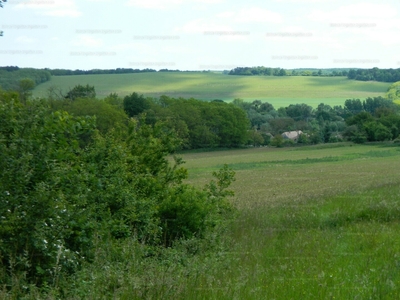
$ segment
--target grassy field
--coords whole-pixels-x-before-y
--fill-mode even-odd
[[[191,174],[190,182],[202,185],[210,171],[216,170],[224,163],[229,163],[238,175],[233,186],[236,194],[234,201],[239,210],[239,216],[227,235],[233,241],[229,251],[220,252],[220,261],[212,263],[204,261],[205,266],[202,273],[181,282],[185,286],[176,296],[181,299],[400,299],[400,293],[400,184],[400,148],[375,145],[357,145],[341,144],[334,147],[319,146],[285,149],[272,149],[264,148],[206,153],[194,153],[182,155]]]
[[[240,98],[250,101],[257,99],[270,102],[277,108],[299,103],[305,103],[314,107],[321,103],[332,105],[342,105],[346,99],[353,98],[365,99],[366,97],[383,96],[391,84],[378,82],[365,82],[349,80],[345,77],[291,77],[231,76],[220,73],[196,73],[192,72],[166,73],[155,73],[127,74],[97,75],[53,76],[51,80],[38,86],[33,92],[34,96],[45,96],[49,87],[54,86],[60,87],[65,92],[78,84],[87,84],[95,86],[98,97],[102,98],[113,92],[121,96],[136,92],[149,96],[157,97],[164,94],[173,97],[195,98],[205,100],[221,99],[225,101],[230,101],[236,98]]]

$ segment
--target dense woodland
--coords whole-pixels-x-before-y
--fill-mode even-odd
[[[353,79],[363,81],[369,81],[374,80],[372,81],[389,82],[395,82],[400,81],[400,68],[396,69],[385,69],[374,68],[370,69],[364,69],[350,70],[347,75],[349,79]]]
[[[51,79],[51,74],[48,70],[29,68],[21,68],[9,66],[10,67],[0,67],[0,87],[4,90],[18,90],[20,81],[24,79],[29,79],[33,81],[35,85],[45,82]]]

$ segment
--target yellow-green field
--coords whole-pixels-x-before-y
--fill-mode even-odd
[[[247,207],[259,203],[264,205],[285,199],[290,201],[297,199],[318,197],[360,189],[376,185],[400,181],[400,175],[395,166],[400,166],[400,148],[347,144],[331,144],[294,148],[257,148],[186,154],[182,155],[190,175],[189,182],[201,185],[207,181],[212,171],[216,171],[225,163],[236,171],[237,180],[233,186],[236,193],[235,204],[241,207]]]
[[[190,279],[181,279],[182,290],[177,289],[177,298],[182,299],[400,299],[400,293],[400,180],[400,148],[375,145],[361,145],[341,144],[334,147],[319,146],[285,149],[273,149],[265,148],[190,154],[182,155],[191,174],[189,181],[198,184],[205,182],[210,171],[217,169],[226,162],[235,170],[237,179],[232,186],[237,195],[233,200],[239,211],[238,219],[232,225],[226,237],[231,241],[230,251],[220,252],[220,261],[212,264],[206,260],[203,272]]]
[[[314,107],[321,103],[332,105],[342,105],[346,99],[358,98],[362,100],[368,97],[383,96],[391,83],[373,82],[366,82],[350,80],[345,77],[305,77],[297,76],[293,77],[257,76],[232,76],[218,73],[185,72],[173,73],[157,72],[155,73],[97,75],[53,76],[51,80],[36,87],[32,94],[37,97],[46,96],[48,88],[52,86],[60,87],[65,92],[79,84],[95,86],[98,98],[102,98],[114,92],[121,96],[136,92],[149,96],[156,97],[163,95],[174,97],[194,98],[202,100],[209,100],[220,99],[226,101],[230,101],[236,98],[241,98],[247,101],[252,101],[256,99],[269,102],[277,108],[299,103],[305,103]]]

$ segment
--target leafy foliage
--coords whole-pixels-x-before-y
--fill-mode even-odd
[[[72,100],[74,100],[78,98],[95,98],[96,96],[96,94],[94,86],[89,86],[88,84],[85,86],[79,84],[70,90],[65,97],[66,98]]]
[[[51,74],[47,71],[42,69],[26,68],[22,68],[9,66],[7,67],[0,67],[0,87],[5,90],[11,91],[12,90],[18,90],[20,81],[25,79],[29,79],[33,81],[35,85],[45,82],[50,80]]]
[[[371,69],[355,69],[349,70],[348,75],[347,75],[349,79],[353,79],[363,81],[367,81],[372,80],[386,82],[393,82],[400,81],[400,68],[396,69],[380,69],[376,67],[375,67]]]
[[[130,95],[126,96],[123,101],[123,106],[126,113],[129,117],[133,117],[138,115],[143,112],[148,108],[149,108],[149,105],[148,101],[144,98],[144,96],[134,92]]]
[[[146,119],[148,123],[153,123],[158,119],[166,121],[170,127],[174,129],[185,142],[182,146],[189,149],[219,147],[238,147],[244,144],[247,138],[247,131],[249,124],[244,111],[231,104],[216,101],[210,102],[206,102],[194,99],[185,99],[181,98],[177,99],[161,96],[159,100],[152,99],[150,108],[146,111]]]
[[[112,241],[133,239],[152,247],[163,245],[171,246],[177,239],[200,238],[226,217],[221,210],[231,208],[225,198],[232,194],[223,191],[234,178],[226,166],[222,171],[226,176],[218,175],[219,189],[208,192],[183,183],[188,171],[182,167],[183,161],[176,156],[172,165],[168,157],[182,143],[173,130],[161,122],[146,124],[144,119],[131,120],[123,139],[114,129],[102,134],[96,129],[95,118],[88,116],[74,116],[65,111],[49,109],[49,103],[45,101],[29,101],[25,104],[20,103],[18,93],[0,91],[0,168],[4,170],[0,174],[0,279],[8,288],[26,284],[57,288],[59,281],[72,275],[85,263],[89,263],[95,258],[98,241]]]

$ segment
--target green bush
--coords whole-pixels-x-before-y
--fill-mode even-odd
[[[182,167],[183,161],[176,157],[172,165],[167,158],[181,143],[172,129],[162,123],[147,126],[143,120],[131,120],[124,140],[112,130],[103,136],[95,127],[95,120],[91,117],[74,117],[64,111],[52,112],[45,101],[20,103],[17,93],[0,91],[0,216],[0,282],[19,299],[23,294],[23,286],[37,286],[44,290],[60,288],[59,282],[73,275],[81,266],[95,260],[99,243],[128,239],[132,239],[149,246],[172,246],[175,240],[202,237],[205,232],[212,229],[224,219],[230,206],[226,199],[232,193],[225,190],[234,178],[234,173],[225,167],[215,174],[217,181],[213,181],[203,190],[182,183],[188,172]]]

